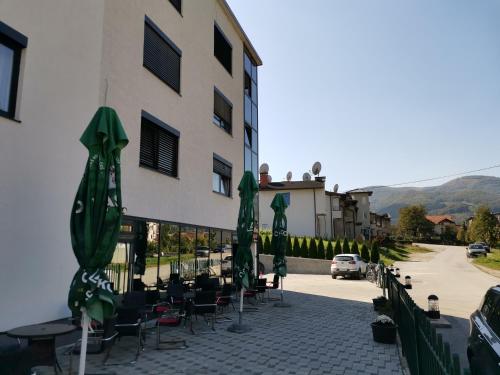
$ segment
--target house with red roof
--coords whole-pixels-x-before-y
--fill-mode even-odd
[[[456,226],[454,219],[451,215],[426,215],[426,219],[434,224],[434,232],[439,235],[442,235],[445,231],[446,227],[452,227],[453,230],[455,230]]]

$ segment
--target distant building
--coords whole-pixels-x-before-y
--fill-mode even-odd
[[[428,215],[427,214],[426,219],[434,224],[434,232],[438,235],[442,235],[447,227],[451,227],[454,229],[456,228],[456,224],[452,216],[448,215]]]
[[[371,237],[385,237],[389,235],[391,231],[391,218],[389,214],[382,214],[382,215],[370,212],[370,217]]]

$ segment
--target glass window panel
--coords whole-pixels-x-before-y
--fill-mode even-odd
[[[180,276],[187,280],[194,280],[196,272],[195,252],[196,230],[194,227],[188,226],[181,226],[180,243],[180,255],[181,259],[180,272]]]
[[[14,51],[6,46],[0,43],[0,110],[7,112],[9,111],[11,85],[13,65],[14,55]]]
[[[244,67],[246,72],[251,76],[252,72],[252,64],[249,58],[245,53],[244,55]]]
[[[171,273],[179,273],[179,226],[177,225],[166,223],[162,223],[159,228],[160,232],[159,236],[160,246],[160,257],[159,276],[165,284],[167,283],[170,277]]]
[[[221,241],[222,237],[222,231],[214,229],[210,229],[210,250],[211,248],[210,265],[212,272],[213,270],[214,276],[221,277],[221,265],[222,255],[224,254],[225,248]]]
[[[258,135],[256,130],[252,130],[252,151],[253,151],[257,153],[258,151]]]
[[[252,98],[253,101],[253,89],[255,85],[251,80],[250,76],[249,75],[245,73],[244,76],[244,94]]]
[[[244,135],[245,139],[245,145],[247,146],[251,146],[252,144],[252,130],[250,127],[246,126],[245,127]]]
[[[209,238],[209,232],[208,228],[197,228],[196,235],[196,264],[197,262],[196,270],[196,274],[206,273],[210,274],[209,261],[210,257]]]
[[[252,64],[252,78],[256,83],[257,81],[257,66]]]
[[[244,107],[244,120],[247,124],[251,125],[252,123],[251,119],[252,115],[252,111],[251,104],[252,106],[251,99],[247,96],[245,94]]]
[[[252,81],[251,86],[251,95],[252,101],[256,104],[258,103],[257,98],[257,87],[256,83]]]
[[[220,188],[220,175],[216,173],[213,173],[212,178],[212,185],[213,191],[219,192]]]
[[[250,170],[251,170],[252,166],[252,154],[250,148],[246,147],[245,146],[244,164],[245,171]]]
[[[226,283],[232,283],[232,231],[222,231],[221,243],[225,246],[224,251],[221,255],[222,257],[221,269],[221,273]]]
[[[257,154],[253,153],[252,156],[252,171],[256,180],[257,182],[258,180],[258,158]]]
[[[254,129],[258,129],[258,114],[257,107],[254,103],[252,106],[252,126]]]

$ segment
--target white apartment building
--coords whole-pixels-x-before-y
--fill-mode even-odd
[[[2,0],[0,4],[0,231],[1,244],[0,283],[2,287],[2,305],[0,309],[0,332],[21,325],[59,319],[69,314],[66,304],[70,282],[78,266],[71,248],[69,222],[72,203],[85,167],[87,152],[78,140],[99,106],[109,106],[117,111],[130,141],[122,153],[122,194],[128,222],[141,228],[146,221],[169,253],[194,251],[192,246],[209,242],[224,243],[229,241],[236,226],[239,203],[237,187],[244,170],[251,170],[257,178],[258,144],[257,68],[262,62],[225,0]]]

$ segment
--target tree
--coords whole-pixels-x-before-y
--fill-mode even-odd
[[[301,247],[301,251],[300,256],[303,258],[308,258],[309,256],[309,250],[307,245],[307,241],[306,237],[303,237]]]
[[[378,242],[374,241],[372,245],[371,253],[371,257],[370,261],[373,263],[378,263],[380,259],[379,248]]]
[[[337,255],[341,254],[342,252],[342,248],[340,242],[340,240],[337,240],[335,244],[334,251],[334,256]]]
[[[288,235],[287,239],[286,256],[292,256],[292,244],[291,237],[292,236]]]
[[[491,246],[495,246],[498,239],[498,222],[495,216],[490,211],[489,207],[485,206],[480,206],[476,211],[469,230],[469,235],[471,240],[477,242],[485,242]]]
[[[426,219],[426,208],[422,205],[412,205],[400,209],[400,215],[398,225],[398,231],[401,236],[412,238],[424,238],[432,235],[434,228],[434,224]]]
[[[361,248],[361,258],[366,262],[368,262],[370,260],[370,256],[368,248],[364,242]]]
[[[359,254],[359,250],[358,245],[356,240],[355,240],[352,245],[351,248],[351,253],[355,254]]]
[[[316,240],[315,238],[311,238],[310,242],[309,251],[309,257],[313,259],[316,259],[318,254],[317,251],[317,245]]]
[[[326,259],[331,260],[332,260],[334,255],[334,251],[332,241],[328,241],[328,244],[326,250]]]
[[[271,242],[269,236],[267,236],[265,237],[264,246],[264,253],[267,254],[271,254]]]
[[[325,259],[325,250],[324,241],[321,237],[319,240],[318,247],[317,258],[320,259]]]
[[[463,226],[461,226],[458,230],[456,234],[456,240],[461,244],[467,243],[466,242],[467,235],[466,231],[466,228]]]
[[[293,245],[293,256],[296,257],[300,257],[300,253],[301,253],[299,241],[298,237],[295,236],[294,238]]]
[[[350,249],[349,242],[347,239],[348,238],[344,238],[342,246],[342,253],[350,253]]]
[[[455,226],[446,225],[443,232],[441,235],[441,239],[444,244],[452,244],[456,241],[457,233]]]

